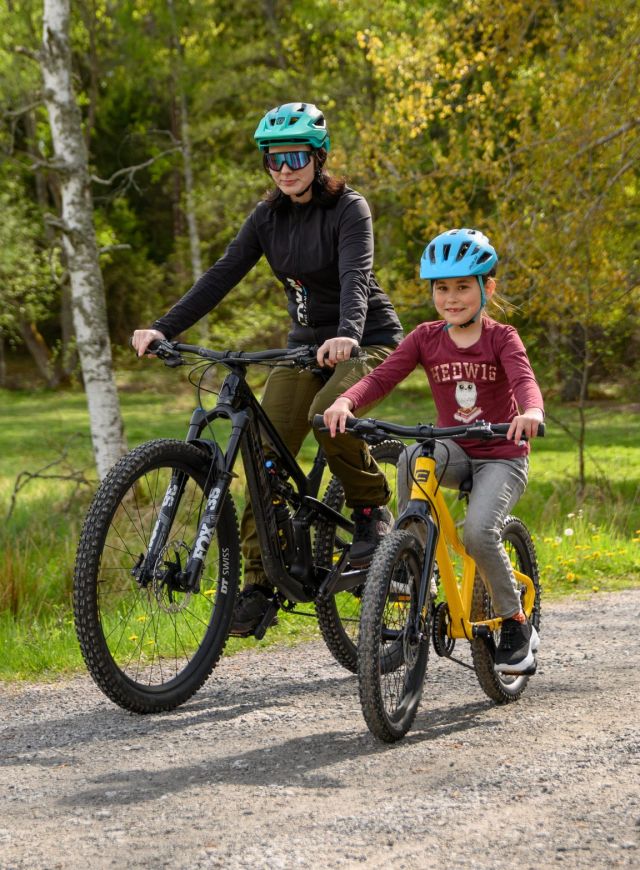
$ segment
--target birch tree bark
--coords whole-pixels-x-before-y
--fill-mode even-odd
[[[44,86],[44,97],[51,129],[56,169],[60,178],[61,198],[61,219],[59,223],[69,270],[74,327],[88,405],[93,448],[98,473],[101,480],[113,464],[126,450],[123,422],[113,373],[103,280],[98,261],[98,251],[95,234],[87,152],[83,136],[80,112],[73,92],[69,35],[70,0],[44,0],[43,41],[39,56]]]

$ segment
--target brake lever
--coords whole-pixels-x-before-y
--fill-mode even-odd
[[[168,367],[178,367],[185,364],[185,360],[177,350],[173,347],[171,343],[165,340],[159,340],[157,343],[157,347],[153,347],[150,351],[163,361],[164,365]]]

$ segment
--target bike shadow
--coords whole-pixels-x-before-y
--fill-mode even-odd
[[[92,685],[87,693],[86,685],[76,688],[88,698],[95,692],[95,703],[86,704],[83,710],[73,710],[53,718],[47,717],[45,728],[40,720],[25,721],[23,716],[14,726],[9,718],[2,730],[2,746],[0,750],[0,768],[23,764],[26,758],[30,764],[55,767],[65,762],[64,752],[71,753],[87,744],[100,743],[106,738],[114,742],[115,752],[120,743],[128,744],[136,740],[170,738],[174,734],[182,735],[201,726],[232,725],[237,720],[256,712],[288,711],[296,699],[317,694],[325,700],[327,694],[338,699],[350,697],[357,698],[357,686],[354,675],[348,674],[293,681],[285,675],[281,677],[273,676],[259,688],[234,686],[235,697],[231,703],[229,687],[225,680],[217,687],[214,675],[197,695],[176,710],[144,716],[123,710],[108,700]]]
[[[143,764],[139,767],[113,771],[95,778],[90,786],[60,798],[59,804],[68,807],[104,807],[158,800],[194,788],[238,787],[247,786],[272,790],[284,789],[289,796],[297,790],[316,789],[339,791],[349,786],[351,782],[343,767],[389,752],[410,751],[411,746],[426,741],[435,741],[482,725],[481,715],[492,705],[480,702],[461,705],[434,713],[425,712],[416,724],[416,729],[398,744],[384,744],[367,732],[363,722],[362,731],[342,730],[317,731],[276,740],[272,726],[261,731],[259,722],[254,737],[262,744],[258,747],[217,756],[214,743],[211,751],[190,764],[168,764],[154,770]],[[188,751],[189,743],[185,741],[184,752]],[[228,732],[227,737],[233,738],[233,732]],[[246,732],[240,739],[246,742]]]

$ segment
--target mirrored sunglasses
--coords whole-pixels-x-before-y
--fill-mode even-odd
[[[301,169],[308,165],[311,160],[312,151],[289,151],[291,152],[273,153],[269,153],[265,154],[265,159],[266,165],[271,171],[280,172],[285,162],[291,170],[296,170]]]

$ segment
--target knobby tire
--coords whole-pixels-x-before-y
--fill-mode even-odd
[[[426,606],[420,622],[421,631],[418,637],[413,636],[412,627],[416,610],[423,555],[415,538],[410,532],[394,530],[383,539],[376,552],[368,573],[363,596],[358,653],[359,694],[364,718],[371,732],[385,742],[396,742],[407,733],[414,721],[421,699],[428,660],[430,629],[430,604]]]
[[[361,585],[350,591],[338,593],[323,601],[316,601],[316,614],[321,633],[328,648],[338,663],[353,673],[357,673],[357,656],[362,592],[364,587]],[[350,537],[348,533],[332,524],[321,520],[317,525],[315,535],[315,563],[329,568],[338,557],[342,547],[350,544]],[[396,485],[394,473],[404,446],[401,442],[389,440],[370,447],[371,453],[386,475],[392,491],[392,498],[387,506],[395,513]],[[322,501],[336,510],[350,515],[351,510],[345,507],[344,489],[339,479],[333,476],[326,490]]]
[[[76,630],[84,660],[95,682],[112,701],[124,708],[142,714],[174,709],[193,695],[207,679],[222,654],[231,621],[240,572],[240,550],[237,514],[230,495],[223,503],[198,590],[191,592],[180,590],[170,579],[171,566],[184,567],[193,546],[211,482],[211,458],[197,447],[175,440],[156,440],[137,447],[116,464],[99,487],[85,521],[78,546],[74,577],[74,609]],[[145,554],[174,469],[186,474],[186,485],[167,543],[154,569],[152,581],[141,585],[134,575],[134,567]]]
[[[530,621],[539,633],[541,614],[541,592],[536,554],[531,536],[524,523],[516,517],[510,516],[505,519],[501,532],[502,541],[515,568],[532,579],[535,590],[534,605]],[[526,688],[530,677],[526,675],[504,675],[495,672],[493,656],[486,642],[479,637],[471,641],[471,650],[476,676],[481,687],[488,697],[500,704],[510,703],[519,699]],[[495,617],[490,594],[486,588],[478,572],[476,573],[472,598],[471,621],[481,621]],[[494,640],[497,647],[499,641],[499,632],[495,632]]]

